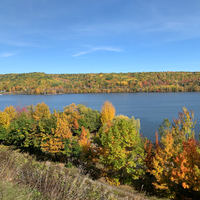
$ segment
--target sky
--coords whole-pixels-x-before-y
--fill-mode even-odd
[[[53,73],[58,74],[84,73],[139,72],[172,71],[200,71],[200,0],[87,0],[6,0],[1,2],[0,11],[0,74],[15,73],[44,72],[49,74]]]

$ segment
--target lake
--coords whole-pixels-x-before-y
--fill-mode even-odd
[[[78,104],[82,103],[89,107],[100,111],[103,103],[108,100],[114,104],[117,114],[121,114],[125,115],[129,117],[134,116],[136,119],[139,118],[141,123],[141,132],[144,136],[153,141],[155,140],[155,133],[158,129],[159,125],[163,122],[164,118],[167,118],[171,121],[178,118],[178,113],[182,111],[182,107],[186,107],[189,111],[193,110],[195,112],[194,116],[198,123],[195,126],[195,132],[200,134],[200,93],[196,92],[189,92],[187,93],[114,93],[104,94],[100,93],[96,94],[75,94],[53,95],[0,95],[0,110],[3,111],[5,107],[10,105],[17,106],[26,106],[31,104],[35,105],[43,102],[47,104],[52,112],[54,109],[62,111],[64,106],[70,105],[72,103]]]

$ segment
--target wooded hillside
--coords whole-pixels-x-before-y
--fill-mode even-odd
[[[76,93],[105,93],[138,92],[175,92],[200,91],[200,72],[152,72],[130,73],[102,73],[80,74],[51,74],[39,73],[33,72],[35,73],[11,74],[0,74],[0,93],[7,92],[18,94],[53,94]]]

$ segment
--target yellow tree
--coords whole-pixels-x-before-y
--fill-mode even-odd
[[[155,157],[153,158],[152,165],[153,167],[151,171],[150,172],[156,179],[156,181],[152,183],[155,187],[155,189],[166,191],[167,194],[169,195],[173,195],[169,189],[170,184],[172,184],[171,180],[170,179],[172,170],[174,165],[173,159],[176,155],[177,157],[178,152],[177,148],[174,148],[174,139],[171,132],[167,131],[166,136],[161,138],[161,142],[164,147],[163,149],[161,146],[158,142],[157,135],[156,138],[156,148]]]
[[[109,121],[111,122],[115,116],[115,108],[111,102],[107,101],[105,101],[102,107],[101,112],[101,121],[103,125],[107,123]]]
[[[67,116],[62,113],[60,114],[56,112],[53,114],[55,118],[56,116],[56,129],[52,128],[52,134],[50,134],[46,135],[45,133],[41,134],[42,138],[42,141],[41,146],[43,151],[47,151],[53,153],[59,153],[59,152],[63,153],[65,148],[65,140],[67,139],[71,139],[72,135],[72,133],[69,124],[68,116]]]
[[[47,103],[46,105],[43,101],[43,103],[38,103],[36,107],[35,105],[35,110],[33,114],[33,118],[36,120],[45,119],[49,119],[51,115],[49,108],[47,105]]]
[[[17,114],[16,109],[12,106],[8,106],[10,107],[6,107],[3,112],[1,110],[0,113],[0,125],[4,125],[2,126],[7,129],[9,127],[11,120],[15,118]]]

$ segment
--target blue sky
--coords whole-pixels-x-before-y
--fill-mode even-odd
[[[6,0],[1,2],[0,11],[0,74],[11,73],[46,72],[47,73],[97,73],[102,72],[106,73],[113,72],[175,71],[200,71],[200,0],[87,0]]]

